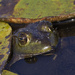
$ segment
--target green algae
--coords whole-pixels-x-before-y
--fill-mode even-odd
[[[55,16],[63,14],[67,14],[75,11],[74,6],[75,8],[74,1],[75,0],[20,0],[15,6],[13,14],[15,17],[29,18],[41,18],[47,16]]]

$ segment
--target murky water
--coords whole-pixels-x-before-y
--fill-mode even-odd
[[[54,53],[58,55],[57,56],[55,60],[53,60],[54,55],[50,56],[46,56],[40,55],[35,57],[35,60],[37,61],[30,62],[28,62],[24,59],[20,60],[15,63],[10,67],[10,71],[17,73],[20,75],[75,75],[75,22],[67,24],[63,24],[65,25],[63,26],[58,27],[59,37],[60,35],[59,43],[56,49],[56,53]],[[31,59],[29,60],[31,61]]]

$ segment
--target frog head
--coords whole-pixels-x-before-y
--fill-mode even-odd
[[[19,54],[32,56],[37,55],[48,52],[52,51],[55,46],[56,48],[57,42],[58,44],[58,39],[57,32],[53,29],[52,25],[53,24],[47,21],[40,21],[38,22],[29,24],[27,27],[23,28],[21,28],[13,34],[13,52]]]

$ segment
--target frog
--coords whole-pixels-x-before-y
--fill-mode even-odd
[[[58,36],[56,29],[55,31],[54,29],[51,22],[47,21],[43,20],[45,21],[40,21],[33,23],[32,23],[28,25],[24,28],[21,28],[13,32],[13,37],[12,35],[13,41],[13,55],[11,60],[9,64],[10,66],[13,65],[13,64],[21,59],[32,57],[37,55],[41,55],[45,53],[48,53],[49,51],[49,53],[54,50],[55,50],[56,46],[57,46],[59,37]]]

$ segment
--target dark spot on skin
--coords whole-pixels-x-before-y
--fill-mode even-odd
[[[0,42],[1,45],[3,43],[1,42]]]
[[[0,55],[0,61],[4,56],[5,55]]]

